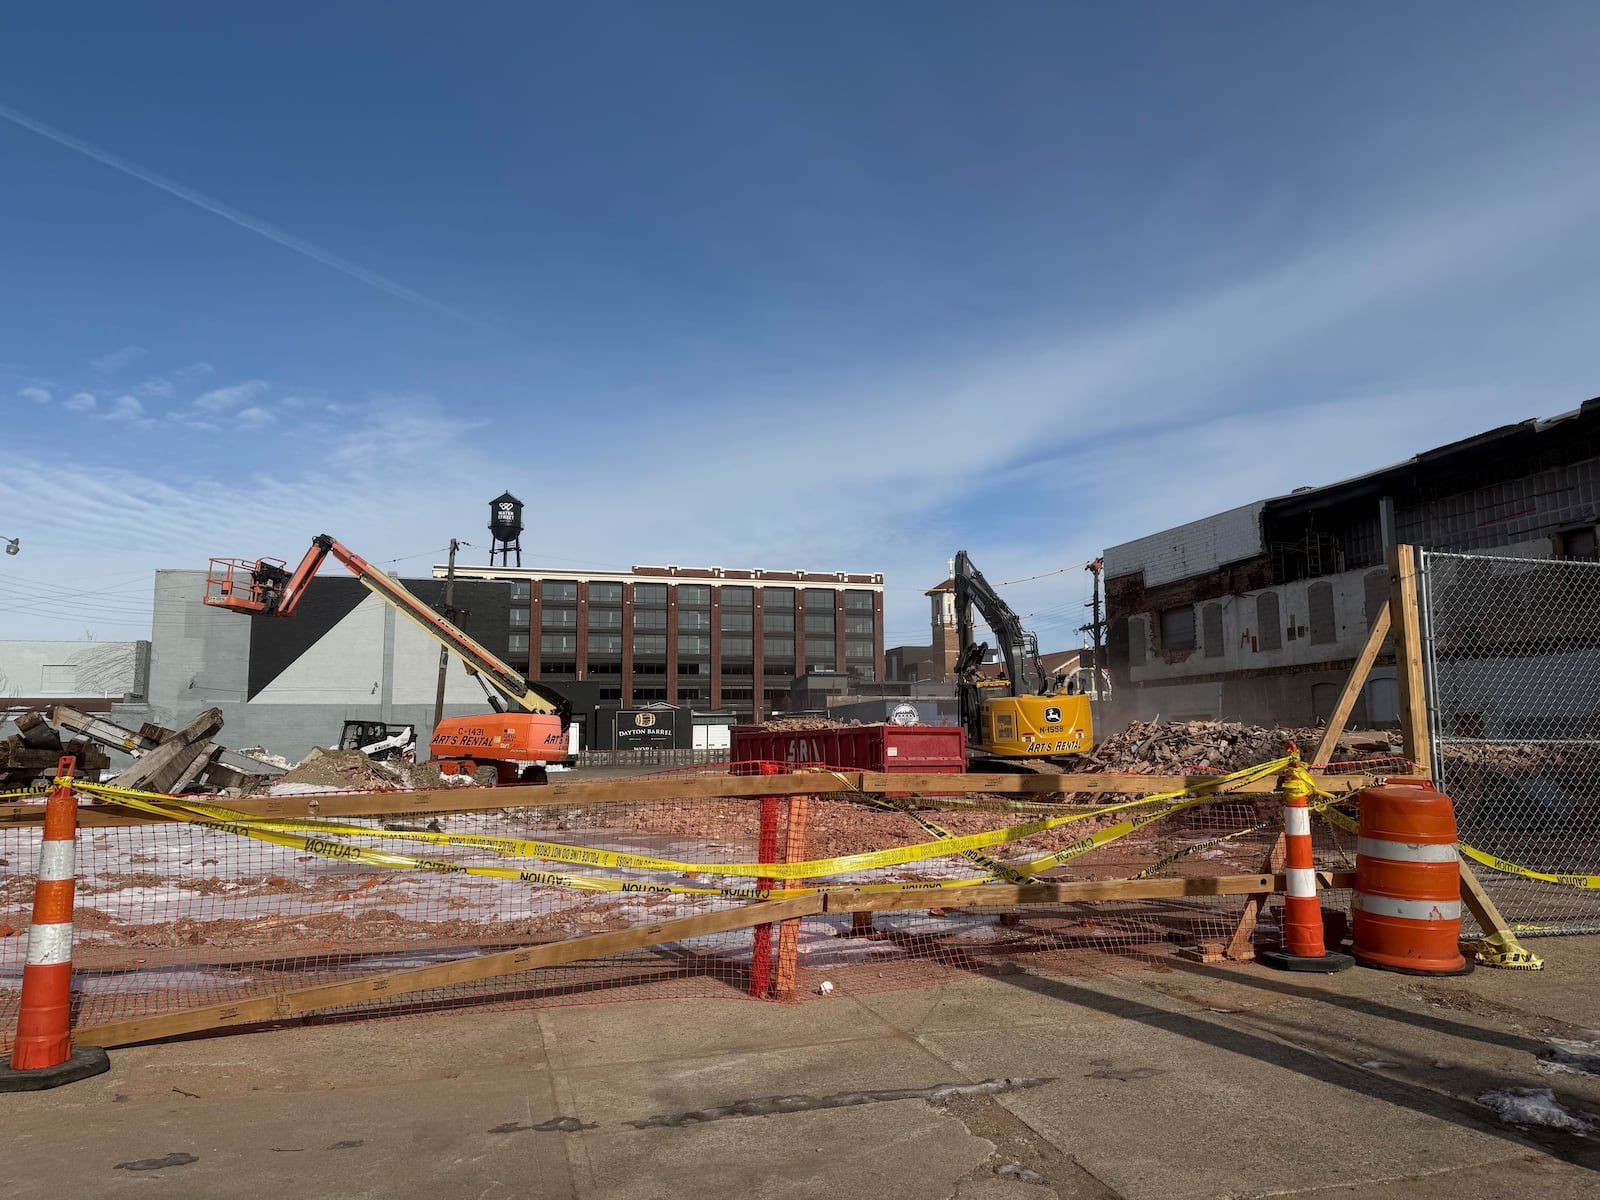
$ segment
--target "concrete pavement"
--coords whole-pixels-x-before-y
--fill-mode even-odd
[[[894,993],[834,994],[795,1005],[760,1004],[740,998],[635,1002],[290,1029],[114,1051],[110,1074],[49,1093],[0,1096],[6,1151],[0,1196],[327,1197],[823,1198],[1018,1200],[1276,1196],[1476,1199],[1528,1193],[1549,1200],[1600,1195],[1600,1138],[1506,1125],[1477,1097],[1498,1089],[1549,1086],[1571,1114],[1600,1116],[1600,1077],[1540,1070],[1550,1039],[1600,1042],[1600,937],[1539,942],[1551,966],[1542,974],[1479,971],[1463,979],[1424,980],[1359,970],[1328,978],[1179,963],[1089,980],[1016,973]]]

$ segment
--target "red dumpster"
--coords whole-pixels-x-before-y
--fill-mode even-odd
[[[800,730],[769,730],[759,726],[734,726],[730,732],[730,757],[735,773],[757,773],[751,764],[762,761],[804,764],[877,772],[962,774],[966,769],[965,730],[959,727],[875,725]]]

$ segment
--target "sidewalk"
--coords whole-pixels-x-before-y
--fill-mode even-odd
[[[1600,1195],[1600,1137],[1508,1126],[1476,1097],[1499,1088],[1549,1086],[1570,1113],[1600,1118],[1600,1076],[1540,1072],[1549,1037],[1600,1042],[1600,937],[1538,941],[1549,966],[1542,974],[1481,971],[1462,979],[1419,979],[1359,970],[1327,978],[1181,963],[1086,981],[1015,973],[918,990],[775,1005],[739,999],[637,1002],[303,1028],[113,1051],[110,1074],[49,1093],[0,1096],[7,1146],[0,1196],[337,1197],[827,1198],[1003,1200],[1293,1196],[1473,1200],[1521,1194],[1552,1200]]]

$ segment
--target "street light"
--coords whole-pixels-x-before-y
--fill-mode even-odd
[[[5,552],[9,555],[17,555],[20,551],[20,539],[15,538],[5,540]]]

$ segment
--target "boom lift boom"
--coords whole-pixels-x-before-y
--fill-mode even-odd
[[[253,615],[291,617],[318,570],[330,554],[368,588],[456,655],[482,686],[494,713],[486,716],[447,718],[435,730],[430,749],[446,773],[474,774],[486,782],[491,769],[497,783],[516,782],[519,777],[543,780],[543,763],[567,759],[571,704],[561,693],[516,671],[385,573],[326,534],[318,536],[292,573],[283,559],[212,559],[204,603]],[[508,713],[508,705],[521,709],[522,713]]]
[[[1040,660],[1036,636],[1023,628],[1018,617],[972,564],[966,551],[959,551],[954,562],[954,599],[959,652],[956,668],[959,713],[967,732],[969,750],[974,756],[1013,762],[1087,752],[1093,745],[1092,720],[1088,697],[1068,693],[1052,679]],[[978,609],[994,634],[1007,671],[1003,680],[984,679],[981,669],[988,650],[987,643],[974,642],[972,608]]]

